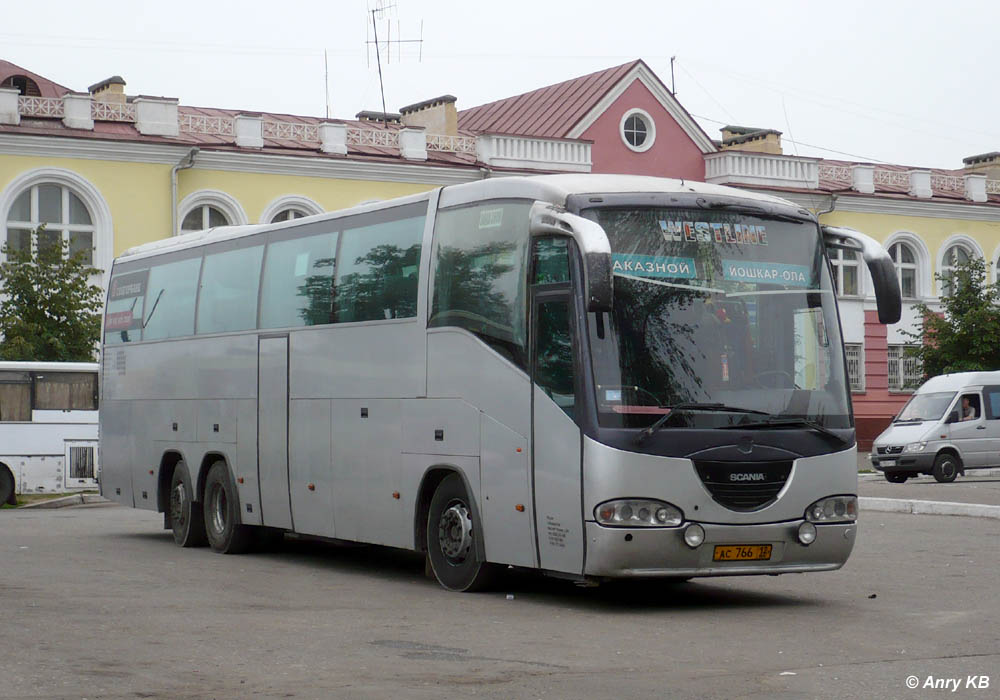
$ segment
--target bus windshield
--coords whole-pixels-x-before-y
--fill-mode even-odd
[[[610,313],[590,314],[590,338],[600,426],[622,428],[661,427],[726,427],[779,418],[811,421],[825,428],[852,428],[845,367],[832,282],[815,224],[762,218],[735,212],[682,209],[607,207],[584,212],[603,226],[611,244],[614,279],[614,306]]]
[[[938,392],[934,393],[913,395],[897,416],[893,422],[909,422],[938,420],[942,417],[954,398],[956,392]]]

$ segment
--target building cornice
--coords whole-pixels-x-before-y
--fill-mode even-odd
[[[419,164],[378,162],[340,158],[302,157],[272,154],[214,151],[203,148],[195,160],[195,168],[274,175],[297,176],[439,185],[458,184],[483,178],[482,172],[475,166],[462,167],[434,166]],[[176,145],[25,135],[0,133],[0,154],[7,155],[165,164],[175,165],[190,151],[190,144]]]
[[[833,213],[845,212],[977,221],[1000,222],[1000,207],[974,204],[962,204],[945,201],[915,201],[837,193],[836,205]],[[829,209],[832,195],[824,192],[807,193],[793,192],[783,192],[773,189],[743,188],[759,193],[784,198],[800,206],[811,209]]]

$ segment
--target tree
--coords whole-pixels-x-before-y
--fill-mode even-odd
[[[26,361],[94,361],[97,342],[100,336],[103,290],[90,282],[91,276],[102,272],[84,261],[84,251],[69,256],[68,243],[62,240],[61,245],[39,245],[37,251],[12,249],[5,242],[2,249],[6,261],[0,264],[0,359]],[[37,234],[44,229],[44,225],[31,234],[31,240],[45,240]]]
[[[967,262],[957,265],[950,276],[934,275],[938,280],[948,284],[950,293],[941,297],[942,313],[937,313],[922,303],[914,306],[923,318],[919,332],[902,332],[919,345],[907,349],[906,356],[917,358],[921,361],[925,379],[942,374],[963,371],[984,371],[1000,369],[1000,285],[986,283],[986,266],[982,258],[974,257]]]

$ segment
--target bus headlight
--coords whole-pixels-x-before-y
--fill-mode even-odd
[[[857,496],[834,496],[817,501],[806,509],[805,518],[808,522],[819,523],[835,523],[854,522],[857,518]]]
[[[919,452],[924,450],[928,444],[925,440],[921,442],[916,442],[907,444],[904,448],[903,452]]]
[[[622,499],[602,503],[595,508],[595,518],[599,524],[608,526],[631,527],[678,527],[683,521],[683,514],[679,509],[671,504],[656,500]]]

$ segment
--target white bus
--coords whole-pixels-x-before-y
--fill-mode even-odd
[[[55,493],[97,488],[98,470],[97,455],[98,433],[98,363],[20,362],[0,361],[0,503],[16,505],[16,494]]]
[[[114,262],[105,319],[101,407],[102,493],[127,505],[163,512],[165,525],[182,547],[207,543],[218,552],[244,551],[258,535],[290,532],[426,551],[435,577],[449,590],[484,587],[499,566],[525,567],[584,582],[624,577],[685,577],[820,571],[842,567],[854,545],[857,511],[856,442],[828,247],[845,248],[866,259],[876,285],[882,322],[898,320],[901,300],[891,261],[879,244],[856,231],[821,229],[814,215],[780,199],[701,183],[629,176],[563,175],[492,179],[278,224],[209,230],[133,248]]]

